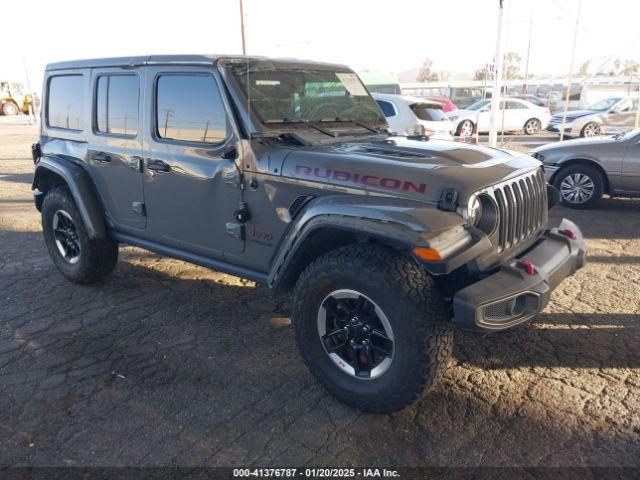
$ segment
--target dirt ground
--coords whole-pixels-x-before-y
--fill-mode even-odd
[[[534,324],[488,337],[456,332],[454,357],[443,381],[409,408],[388,416],[363,414],[334,401],[310,376],[296,353],[286,298],[276,298],[266,289],[236,278],[129,247],[122,249],[120,263],[112,276],[96,286],[78,286],[66,282],[53,266],[42,239],[39,215],[33,205],[30,188],[33,169],[29,147],[36,136],[35,127],[3,124],[0,133],[0,465],[80,465],[103,466],[159,465],[390,466],[587,466],[640,466],[640,200],[606,200],[598,210],[581,212],[557,208],[551,213],[555,222],[565,215],[582,226],[590,248],[590,264],[554,292],[551,304]]]

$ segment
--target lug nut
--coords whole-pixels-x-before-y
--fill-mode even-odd
[[[363,326],[362,330],[364,331],[362,332],[366,332],[365,333],[369,331],[369,330],[367,326]]]

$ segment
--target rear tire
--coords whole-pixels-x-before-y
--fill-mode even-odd
[[[573,165],[565,168],[559,171],[553,180],[553,184],[560,192],[563,205],[570,208],[581,209],[593,208],[599,203],[604,191],[604,181],[601,174],[596,168],[585,165]]]
[[[61,186],[49,191],[44,198],[42,208],[42,225],[44,238],[51,257],[58,270],[71,282],[83,284],[94,282],[110,274],[116,266],[118,257],[118,243],[109,239],[90,239],[72,195],[67,186]]]
[[[452,350],[452,323],[446,303],[427,272],[410,259],[387,248],[367,244],[346,246],[327,253],[307,267],[296,284],[292,315],[300,353],[311,372],[322,385],[339,400],[354,407],[368,412],[387,413],[400,409],[413,401],[427,388],[433,386],[445,369]],[[320,332],[323,325],[327,327],[326,333],[347,329],[334,335],[329,346]],[[361,336],[348,337],[363,324],[361,332],[369,332],[369,340]],[[333,299],[340,297],[340,292],[351,292],[352,297],[341,300],[342,304],[335,304]],[[337,346],[339,353],[332,357],[328,350],[334,350]],[[391,342],[383,342],[384,332]],[[385,350],[389,353],[386,357],[379,352]],[[334,322],[330,331],[328,322]],[[356,374],[356,365],[361,374]]]
[[[16,115],[19,113],[19,109],[17,105],[13,102],[12,101],[8,101],[2,105],[2,111],[3,115]]]

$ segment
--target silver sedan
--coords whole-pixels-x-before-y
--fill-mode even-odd
[[[559,190],[564,205],[574,208],[587,208],[595,206],[604,194],[615,196],[640,196],[640,130],[635,130],[623,135],[565,141],[538,147],[529,153],[543,163],[547,180]]]

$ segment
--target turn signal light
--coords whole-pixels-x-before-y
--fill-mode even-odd
[[[560,230],[559,234],[560,233],[564,235],[569,238],[569,239],[574,240],[576,237],[575,233],[571,230],[567,228],[566,229]]]
[[[417,257],[424,261],[438,261],[442,260],[442,257],[438,251],[432,248],[415,247],[411,250]]]

